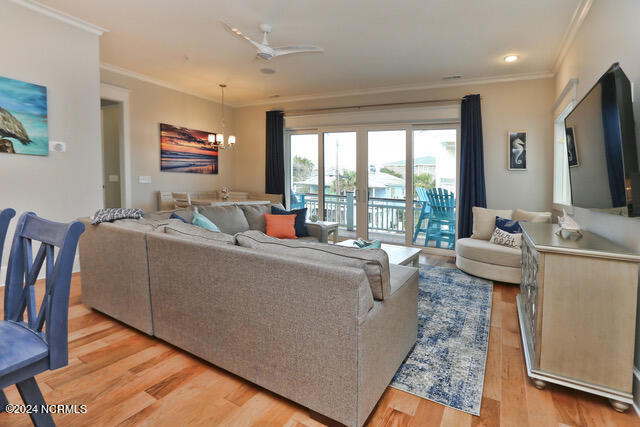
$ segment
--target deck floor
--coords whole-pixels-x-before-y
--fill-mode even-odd
[[[155,338],[150,337],[81,304],[81,277],[77,273],[72,280],[69,328],[70,363],[67,367],[39,375],[37,379],[48,404],[87,404],[87,414],[58,414],[53,417],[58,426],[112,426],[147,425],[151,426],[224,425],[316,426],[323,425],[311,418],[307,409],[248,382]],[[546,390],[538,390],[527,380],[516,313],[515,297],[519,289],[515,286],[497,283],[494,288],[490,338],[481,413],[479,418],[388,387],[366,424],[370,426],[557,426],[639,426],[640,420],[632,409],[623,414],[615,412],[603,398],[552,385]],[[0,426],[31,426],[28,415],[0,413]],[[454,267],[452,257],[422,256],[420,262]],[[11,403],[21,403],[17,390],[12,386],[4,390]],[[37,289],[41,294],[43,286],[41,282]]]

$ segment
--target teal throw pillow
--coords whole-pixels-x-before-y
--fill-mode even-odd
[[[192,224],[203,228],[212,231],[220,232],[220,229],[212,222],[206,217],[198,212],[194,212],[194,217],[192,221]]]

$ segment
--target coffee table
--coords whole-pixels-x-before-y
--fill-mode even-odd
[[[418,268],[419,266],[419,256],[422,249],[405,246],[388,244],[382,243],[381,247],[387,254],[389,258],[389,262],[392,264],[411,266]],[[350,239],[337,243],[337,244],[341,246],[358,248],[354,244],[354,239]]]

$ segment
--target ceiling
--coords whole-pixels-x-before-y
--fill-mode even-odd
[[[235,105],[253,103],[277,94],[283,98],[384,88],[441,83],[444,76],[461,75],[464,80],[506,76],[526,76],[551,72],[576,11],[584,0],[403,0],[392,2],[385,0],[207,0],[40,0],[44,4],[110,30],[100,37],[101,62],[131,71],[205,97],[217,99],[220,94],[219,83],[227,83],[226,100]],[[262,39],[257,25],[265,22],[273,25],[270,41],[273,46],[304,44],[324,47],[325,53],[304,53],[276,58],[268,62],[255,58],[255,48],[226,30],[220,21],[231,24],[258,41]],[[508,64],[502,59],[509,53],[519,54],[520,61]],[[264,75],[259,70],[266,67],[276,69],[276,74]]]

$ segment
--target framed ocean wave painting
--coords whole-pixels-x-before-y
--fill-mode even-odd
[[[47,100],[47,89],[43,86],[4,77],[0,77],[0,153],[24,154],[31,155],[48,156],[49,150]]]
[[[218,174],[218,148],[211,143],[210,139],[215,140],[215,133],[196,130],[160,123],[160,130],[161,154],[161,171],[166,172],[175,172],[209,174]]]

